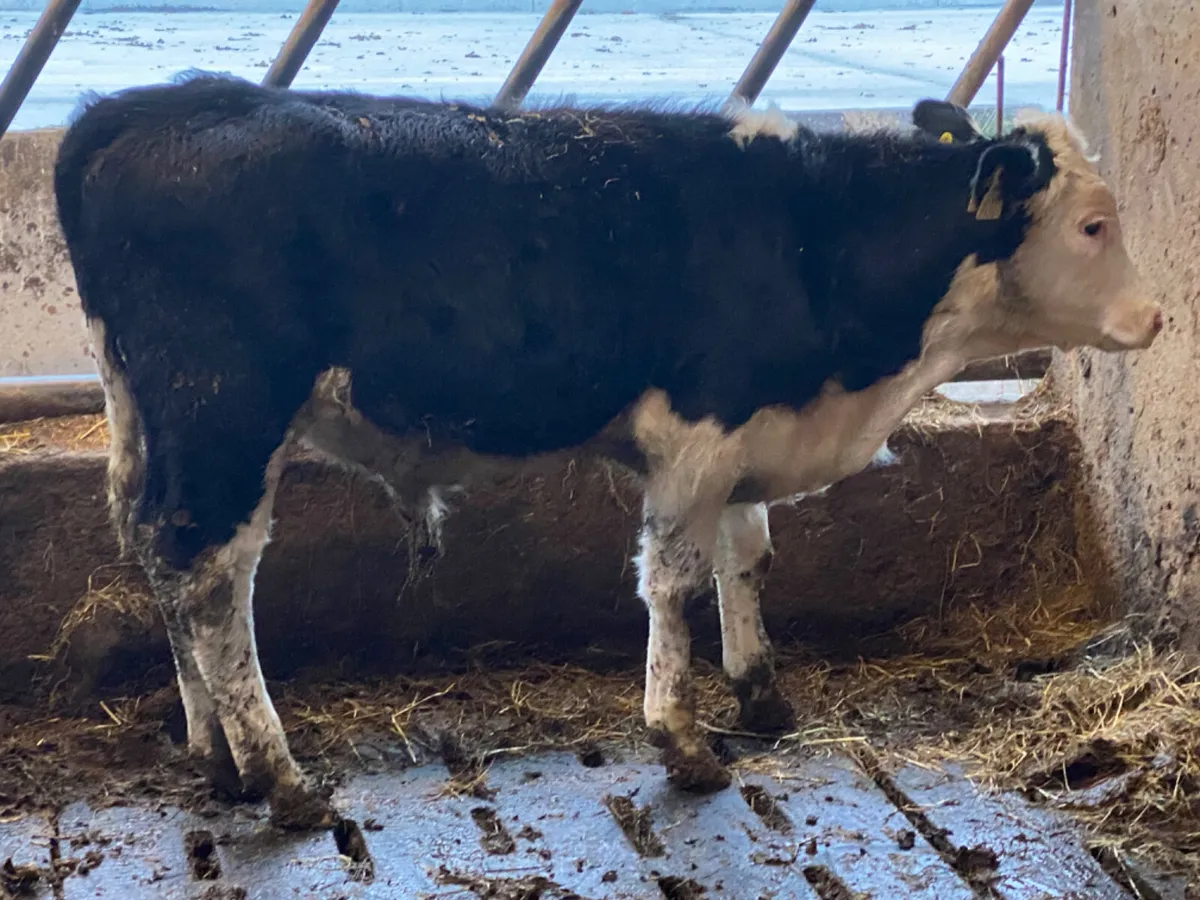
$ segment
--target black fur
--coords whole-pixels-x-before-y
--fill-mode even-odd
[[[981,139],[983,135],[966,109],[947,101],[927,99],[918,102],[914,107],[912,116],[914,124],[921,131],[938,138],[948,133],[954,141],[971,142]]]
[[[738,426],[764,404],[805,405],[830,377],[857,391],[917,357],[923,324],[964,258],[1001,259],[1013,253],[1027,224],[1021,214],[983,223],[967,212],[973,176],[992,141],[945,145],[918,135],[817,135],[803,130],[791,144],[760,138],[741,150],[728,136],[730,123],[716,115],[629,109],[550,109],[521,114],[405,99],[267,89],[234,79],[204,77],[169,86],[136,89],[93,103],[68,130],[56,168],[56,195],[85,313],[105,321],[114,358],[123,366],[145,423],[148,472],[142,520],[170,523],[167,556],[184,566],[203,548],[227,540],[261,496],[263,468],[322,369],[337,364],[352,369],[355,405],[385,429],[461,443],[478,451],[517,456],[575,446],[588,439],[652,385],[666,389],[680,414]]]

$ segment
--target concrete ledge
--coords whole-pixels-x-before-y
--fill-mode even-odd
[[[633,484],[601,463],[574,459],[548,478],[518,477],[472,496],[447,522],[447,552],[428,577],[399,596],[410,568],[404,535],[383,494],[374,486],[314,459],[301,457],[288,468],[277,509],[276,539],[267,551],[258,579],[257,626],[264,663],[271,677],[284,677],[308,666],[335,666],[340,674],[404,669],[486,641],[545,646],[564,656],[591,646],[641,655],[646,614],[634,594],[634,554],[639,501]],[[768,626],[777,639],[809,638],[827,649],[854,652],[863,638],[908,617],[967,602],[996,607],[1037,580],[1042,591],[1075,572],[1070,560],[1075,544],[1067,479],[1075,441],[1065,421],[1008,415],[987,420],[954,404],[935,404],[936,413],[915,416],[891,443],[902,459],[898,466],[862,473],[820,496],[772,514],[777,556],[764,601]],[[72,675],[83,690],[132,678],[143,687],[170,677],[169,652],[136,567],[119,565],[103,497],[104,454],[53,449],[0,455],[0,634],[0,700],[27,700],[36,677]],[[55,668],[44,659],[68,614],[75,626]],[[716,612],[700,603],[694,618],[702,643],[716,637]]]
[[[103,389],[98,376],[50,376],[42,378],[0,378],[0,424],[43,418],[103,413],[105,404]],[[1003,381],[1013,379],[1028,381],[1043,378],[1050,362],[1050,351],[1033,351],[1013,356],[981,361],[966,368],[953,382]]]

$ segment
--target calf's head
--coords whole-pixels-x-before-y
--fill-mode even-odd
[[[969,212],[981,220],[1005,221],[1019,228],[1020,240],[1012,254],[997,261],[999,301],[1006,329],[1020,332],[1026,341],[1061,347],[1090,346],[1113,351],[1149,348],[1163,327],[1163,313],[1144,285],[1125,248],[1115,199],[1087,154],[1084,142],[1061,115],[1028,120],[1002,139],[986,141],[965,110],[947,103],[924,101],[913,110],[917,127],[949,142],[967,141],[984,147],[963,198]]]

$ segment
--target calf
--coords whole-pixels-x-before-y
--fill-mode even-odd
[[[170,86],[135,89],[90,104],[65,135],[55,173],[57,204],[106,391],[111,430],[110,501],[124,546],[138,555],[151,580],[169,631],[193,750],[224,784],[270,795],[276,821],[304,827],[330,823],[334,814],[296,766],[260,674],[250,600],[287,446],[300,438],[380,480],[412,524],[436,542],[445,494],[521,461],[567,451],[600,453],[635,468],[645,483],[637,588],[649,611],[644,718],[659,742],[670,781],[686,790],[718,790],[730,781],[695,723],[684,601],[711,577],[717,582],[725,661],[747,729],[788,729],[793,713],[776,685],[757,595],[771,558],[767,504],[823,488],[867,466],[917,399],[974,360],[1046,345],[1147,348],[1161,328],[1162,314],[1144,291],[1123,246],[1114,200],[1062,118],[1047,118],[987,141],[960,108],[924,101],[914,113],[927,134],[814,135],[776,114],[669,113],[637,108],[554,108],[520,113],[414,100],[289,92],[207,75]]]

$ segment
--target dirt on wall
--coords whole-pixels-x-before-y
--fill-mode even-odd
[[[402,529],[380,489],[312,458],[298,458],[288,469],[277,506],[278,523],[258,576],[256,625],[265,667],[274,678],[315,666],[341,674],[404,669],[478,645],[543,645],[551,655],[642,656],[646,615],[635,595],[633,558],[640,505],[635,487],[619,471],[597,462],[570,460],[552,477],[516,478],[474,494],[447,521],[446,552],[427,577],[400,594],[409,574],[409,552]],[[1074,446],[1068,424],[1054,414],[992,420],[942,410],[911,421],[891,442],[902,458],[898,466],[868,471],[792,508],[778,508],[772,515],[776,557],[763,604],[772,635],[810,639],[827,651],[857,655],[867,638],[908,617],[973,604],[994,609],[1018,593],[1076,578],[1068,480]],[[133,675],[143,684],[168,681],[172,670],[165,639],[136,566],[120,564],[105,510],[102,451],[43,446],[27,452],[0,453],[0,635],[0,701],[26,699],[39,675],[51,686],[62,674],[82,690]],[[694,615],[699,644],[710,648],[717,634],[715,609],[701,602]]]
[[[1057,357],[1055,379],[1075,408],[1082,451],[1078,516],[1085,563],[1093,580],[1140,618],[1146,631],[1167,638],[1180,638],[1187,647],[1200,647],[1200,380],[1197,376],[1200,350],[1200,4],[1178,0],[1083,0],[1077,7],[1070,109],[1073,117],[1100,156],[1101,169],[1117,195],[1126,242],[1135,261],[1166,310],[1167,328],[1150,351],[1114,357],[1090,350]]]
[[[73,274],[57,218],[51,176],[63,129],[43,129],[10,133],[0,140],[0,298],[0,377],[48,373],[71,374],[94,372]]]

